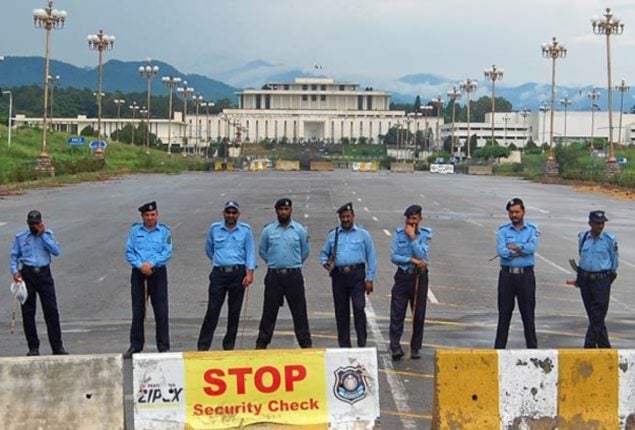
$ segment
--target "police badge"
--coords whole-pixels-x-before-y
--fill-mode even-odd
[[[365,373],[361,366],[354,367],[350,366],[338,368],[334,373],[336,378],[333,390],[335,397],[344,402],[351,404],[351,405],[363,399],[367,396],[367,384]]]

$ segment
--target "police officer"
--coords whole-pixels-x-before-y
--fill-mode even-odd
[[[242,304],[246,288],[253,282],[253,273],[256,267],[254,238],[251,228],[248,224],[238,221],[240,214],[240,208],[238,203],[234,201],[227,201],[224,206],[223,214],[224,220],[211,224],[209,229],[205,246],[205,251],[212,264],[212,270],[209,276],[208,301],[208,307],[200,331],[198,341],[198,351],[205,351],[209,350],[226,294],[228,298],[228,316],[227,331],[223,341],[223,350],[234,350]]]
[[[308,257],[310,252],[307,230],[303,225],[291,219],[292,211],[292,201],[287,198],[281,198],[275,202],[275,210],[277,217],[277,222],[270,223],[263,230],[259,244],[259,254],[268,266],[264,281],[265,289],[263,308],[256,345],[256,349],[266,349],[272,338],[279,309],[285,297],[293,319],[295,335],[301,348],[311,348],[312,342],[309,327],[303,275],[301,270],[304,262]]]
[[[133,224],[130,229],[125,249],[125,256],[128,263],[132,266],[131,279],[132,321],[130,333],[130,347],[124,354],[124,358],[131,358],[133,354],[143,351],[145,341],[144,326],[147,298],[151,299],[156,325],[156,340],[158,352],[166,352],[170,350],[169,331],[168,302],[168,281],[166,264],[172,256],[172,240],[170,228],[164,224],[158,223],[159,214],[156,202],[152,201],[137,208],[141,214],[142,222]]]
[[[498,288],[498,310],[499,314],[495,345],[495,349],[506,349],[509,327],[515,304],[517,299],[524,329],[524,334],[527,348],[537,348],[537,341],[535,325],[535,292],[536,288],[534,271],[535,255],[539,245],[540,233],[536,224],[524,221],[525,209],[523,201],[519,198],[513,198],[505,204],[510,222],[500,226],[497,233],[497,254],[500,259],[501,268],[499,273]]]
[[[607,219],[604,211],[596,210],[589,213],[589,222],[590,230],[578,234],[579,265],[578,275],[576,284],[580,287],[580,291],[589,322],[584,344],[584,348],[611,348],[606,326],[605,319],[609,305],[611,284],[617,278],[618,258],[618,242],[612,233],[603,231]]]
[[[339,347],[351,347],[350,330],[350,305],[352,301],[354,321],[358,347],[366,347],[367,333],[365,307],[365,293],[370,294],[373,290],[373,284],[376,271],[377,259],[374,245],[370,232],[355,223],[355,216],[352,203],[349,202],[338,209],[340,225],[329,232],[320,256],[321,265],[330,273],[332,280],[332,287],[338,336]]]
[[[408,303],[410,303],[413,315],[413,330],[410,345],[411,359],[417,359],[421,357],[420,350],[422,346],[426,308],[428,285],[429,248],[433,234],[431,229],[421,226],[422,218],[422,207],[418,205],[410,205],[404,212],[405,222],[404,227],[397,228],[393,238],[391,250],[391,261],[398,267],[394,277],[394,283],[391,293],[390,325],[389,334],[392,359],[396,361],[401,360],[405,354],[400,345]]]
[[[10,254],[10,267],[14,282],[24,281],[28,294],[27,300],[21,307],[23,326],[29,350],[26,356],[38,356],[40,342],[38,337],[35,319],[36,311],[36,295],[39,295],[47,328],[48,339],[54,355],[68,355],[63,345],[54,282],[50,268],[51,256],[59,256],[61,249],[51,230],[47,229],[43,223],[41,213],[35,209],[27,213],[28,230],[22,231],[16,235]]]

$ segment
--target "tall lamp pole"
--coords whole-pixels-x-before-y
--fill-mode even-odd
[[[133,101],[131,105],[129,107],[132,112],[132,118],[131,135],[131,139],[130,144],[134,146],[134,143],[135,121],[136,112],[141,108],[138,106],[136,101]]]
[[[567,138],[567,114],[568,106],[572,104],[572,100],[567,97],[569,96],[565,95],[563,99],[560,100],[560,104],[563,105],[564,109],[564,140],[568,139]]]
[[[116,104],[117,108],[117,115],[116,136],[116,141],[119,141],[120,131],[120,121],[121,105],[125,103],[125,100],[121,99],[116,99],[112,101]]]
[[[422,111],[424,117],[424,121],[425,133],[424,133],[427,145],[427,150],[429,156],[430,150],[430,145],[429,132],[428,134],[429,129],[428,116],[431,111],[433,107],[427,104],[425,105],[421,105],[419,109]]]
[[[556,39],[556,37],[552,37],[552,41],[548,43],[544,43],[542,46],[542,53],[544,58],[552,59],[551,99],[550,100],[550,126],[549,149],[548,161],[554,161],[553,152],[553,143],[555,100],[556,88],[555,84],[556,80],[556,59],[566,57],[567,49],[560,43]],[[557,169],[557,164],[554,168]]]
[[[494,135],[495,99],[495,87],[496,81],[501,80],[504,74],[504,69],[499,69],[494,65],[489,69],[484,69],[484,79],[492,81],[492,95],[491,122],[491,144],[494,145]]]
[[[202,102],[201,105],[202,106],[206,108],[206,141],[207,145],[206,154],[207,154],[206,158],[210,157],[209,156],[210,136],[210,123],[209,118],[210,112],[210,108],[215,106],[215,102]]]
[[[12,92],[8,90],[1,91],[2,94],[8,94],[9,96],[9,107],[8,126],[7,141],[9,149],[11,147],[11,143],[12,121],[12,107],[13,103],[12,98]]]
[[[541,146],[548,142],[546,142],[546,114],[550,109],[546,102],[544,102],[539,106],[539,111],[543,113],[543,125],[542,138],[542,142]]]
[[[194,95],[193,100],[195,104],[195,120],[196,124],[195,133],[195,154],[198,158],[200,156],[199,149],[200,130],[199,113],[199,108],[203,100],[203,95]]]
[[[624,93],[630,91],[630,86],[627,85],[624,79],[622,79],[620,85],[617,85],[616,88],[621,94],[620,109],[619,126],[618,139],[618,143],[621,144],[622,142],[621,138],[622,132],[622,120],[624,109]]]
[[[476,90],[478,85],[476,81],[467,78],[466,80],[460,83],[460,89],[466,93],[467,120],[467,155],[467,159],[470,160],[471,158],[471,133],[470,102],[470,94]]]
[[[150,142],[150,127],[151,105],[151,82],[152,78],[158,74],[159,70],[159,66],[152,66],[150,58],[146,58],[146,66],[140,66],[138,70],[141,77],[146,78],[147,80],[147,127],[146,140],[145,144],[146,148],[146,154],[149,154]]]
[[[592,26],[594,34],[599,35],[606,35],[607,69],[608,114],[609,124],[609,158],[607,162],[606,171],[606,176],[615,176],[619,174],[619,167],[615,157],[613,142],[612,104],[611,62],[610,47],[610,36],[623,34],[624,24],[615,16],[611,12],[611,8],[606,8],[605,13],[599,18],[596,17],[592,18]]]
[[[34,27],[45,29],[45,56],[44,87],[42,141],[41,152],[38,159],[36,170],[41,174],[54,175],[54,168],[50,161],[47,149],[46,133],[47,129],[48,93],[48,81],[50,62],[50,31],[54,29],[59,29],[63,28],[67,15],[66,11],[53,9],[53,0],[48,0],[46,8],[33,10]]]
[[[440,95],[438,97],[431,99],[432,106],[436,108],[437,112],[436,129],[435,139],[436,141],[435,148],[438,152],[441,147],[440,129],[440,125],[441,109],[444,104],[444,102]]]
[[[456,104],[456,100],[461,98],[461,91],[457,90],[456,86],[453,86],[452,90],[447,93],[448,98],[452,101],[452,114],[451,137],[451,156],[454,156],[455,146],[455,130]]]
[[[97,34],[87,36],[89,49],[98,51],[98,78],[97,101],[98,117],[97,140],[101,140],[101,128],[102,106],[102,93],[103,71],[103,52],[112,49],[114,44],[115,38],[114,36],[104,34],[101,28]],[[101,146],[97,146],[95,153],[95,157],[99,158],[103,157],[103,150]]]
[[[591,92],[587,92],[587,96],[591,101],[591,114],[592,112],[591,119],[591,143],[593,146],[594,134],[594,116],[596,108],[596,100],[598,100],[600,96],[600,94],[595,87],[594,87]]]
[[[140,124],[143,124],[143,118],[148,115],[148,109],[144,106],[143,105],[139,111],[140,117]],[[141,140],[144,142],[146,141],[146,137],[150,134],[148,133],[149,129],[149,125],[150,124],[146,124],[146,126],[141,128],[141,132],[145,134],[141,136]],[[148,149],[146,149],[146,153],[149,153]],[[148,122],[149,123],[149,119]]]
[[[173,90],[181,83],[181,78],[177,77],[169,76],[165,76],[161,79],[163,83],[169,90],[168,125],[168,155],[171,156],[171,148],[172,140],[171,135],[172,129],[173,107]]]
[[[194,88],[188,86],[188,82],[183,80],[182,84],[183,86],[177,88],[177,93],[183,97],[183,101],[184,105],[183,109],[184,137],[183,141],[184,149],[182,153],[184,157],[186,154],[187,148],[189,145],[188,138],[187,140],[188,132],[187,134],[188,129],[186,117],[187,113],[187,102],[190,95],[194,92]]]
[[[49,75],[48,77],[50,88],[50,107],[49,105],[50,112],[49,117],[51,121],[51,129],[53,129],[53,118],[54,96],[54,89],[60,81],[60,76],[58,75]]]
[[[525,131],[525,146],[528,140],[528,131],[526,123],[527,117],[531,111],[531,110],[526,107],[524,107],[520,113],[520,114],[523,118],[523,127]]]

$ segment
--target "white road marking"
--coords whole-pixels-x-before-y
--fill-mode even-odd
[[[383,229],[383,232],[388,236],[392,236],[392,234],[387,229]]]
[[[538,257],[553,267],[559,270],[568,275],[572,275],[573,273],[572,272],[550,260],[538,253],[535,253],[535,256]]]
[[[635,264],[629,262],[624,260],[620,259],[620,263],[623,264],[624,264],[630,267],[635,268]]]
[[[372,219],[377,222],[379,222],[379,220],[376,216],[372,216]]]
[[[356,191],[352,191],[352,194],[355,195],[357,194]]]
[[[361,198],[357,198],[357,201],[360,202],[363,200]]]
[[[430,302],[434,304],[439,304],[439,302],[432,290],[433,289],[429,288],[428,289],[427,297]]]
[[[420,194],[421,198],[425,198],[424,194]]]
[[[309,218],[309,214],[307,213],[305,213],[304,216],[305,219],[308,219]]]
[[[439,206],[439,203],[435,201],[433,201],[433,203],[435,206]]]
[[[536,207],[528,206],[527,209],[534,209],[540,212],[541,213],[545,214],[549,214],[550,212],[551,211],[546,210]]]
[[[307,195],[306,198],[306,200],[310,200],[310,195]]]
[[[105,278],[105,276],[100,277],[99,280],[98,278],[96,282],[98,282],[98,283],[103,281]]]
[[[369,211],[368,207],[364,207],[364,209],[363,207],[364,211],[368,212]]]
[[[375,340],[378,351],[378,359],[381,363],[381,367],[386,370],[385,375],[390,388],[395,405],[398,411],[403,414],[400,418],[402,423],[402,428],[407,429],[416,429],[416,425],[414,421],[405,419],[405,415],[410,411],[409,403],[409,399],[406,388],[396,373],[394,373],[394,367],[392,362],[391,353],[386,346],[387,343],[380,330],[377,322],[377,318],[374,309],[370,300],[366,300],[366,306],[367,322],[371,335]]]
[[[473,224],[479,227],[483,227],[483,224],[477,222],[471,219],[469,219],[465,220],[469,223]]]
[[[7,225],[7,222],[0,222],[0,227]]]
[[[226,194],[227,193],[221,193],[221,197],[224,197]]]
[[[178,223],[174,225],[171,229],[174,230],[181,226],[184,223],[182,222],[178,222]]]

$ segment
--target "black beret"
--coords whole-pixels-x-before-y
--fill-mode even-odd
[[[31,210],[27,215],[27,223],[30,224],[38,224],[42,222],[42,216],[40,212],[36,210]]]
[[[156,201],[152,201],[144,204],[138,208],[139,212],[143,213],[146,212],[157,210],[157,206]]]
[[[589,221],[599,223],[603,223],[608,221],[608,220],[605,215],[605,212],[601,210],[597,210],[595,211],[591,211],[589,214]]]
[[[407,207],[405,211],[404,212],[404,216],[409,217],[407,216],[417,215],[421,215],[422,213],[422,207],[419,205],[412,205],[408,207]]]
[[[281,207],[292,207],[292,203],[290,199],[286,198],[282,198],[278,200],[277,200],[274,207],[277,209]]]
[[[524,211],[524,204],[521,198],[514,197],[507,202],[506,206],[506,210],[508,210],[513,206],[519,205]]]
[[[338,215],[341,214],[346,211],[354,212],[352,202],[349,202],[337,209],[337,213]]]

